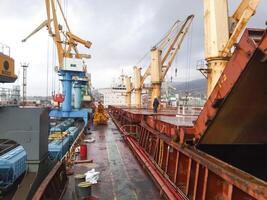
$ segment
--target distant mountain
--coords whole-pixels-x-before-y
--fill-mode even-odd
[[[207,80],[205,79],[196,79],[198,80],[194,80],[187,82],[177,82],[167,83],[171,86],[176,89],[176,92],[174,93],[185,94],[183,93],[188,92],[192,95],[205,95],[207,90]]]

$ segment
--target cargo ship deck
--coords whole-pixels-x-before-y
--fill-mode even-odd
[[[151,116],[156,118],[161,121],[168,123],[172,125],[179,126],[193,126],[193,123],[197,118],[202,108],[200,107],[196,107],[193,111],[184,113],[178,112],[178,109],[176,108],[161,108],[157,113],[153,113],[153,110],[151,109],[147,109],[143,108],[139,109],[135,108],[127,108],[115,106],[118,108],[120,108],[124,111],[133,115],[140,115]],[[186,106],[184,106],[184,108],[189,108]]]
[[[136,159],[126,143],[124,141],[119,131],[110,119],[107,126],[96,127],[94,131],[90,131],[93,133],[89,135],[84,139],[93,138],[96,140],[92,143],[87,143],[88,157],[87,155],[88,160],[93,160],[93,163],[76,164],[74,167],[74,175],[69,176],[69,183],[63,198],[65,200],[72,199],[74,188],[74,178],[75,174],[84,173],[93,168],[100,173],[98,183],[93,185],[92,186],[92,195],[98,199],[153,199],[155,200],[160,199],[160,193],[149,176],[143,169]]]

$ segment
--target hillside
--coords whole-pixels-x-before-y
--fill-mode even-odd
[[[177,82],[167,83],[171,86],[176,89],[175,92],[175,93],[184,94],[186,92],[188,92],[193,95],[204,95],[206,94],[207,86],[207,80],[205,79],[196,79],[198,80],[194,80],[187,82]]]

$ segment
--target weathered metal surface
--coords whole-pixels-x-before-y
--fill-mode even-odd
[[[9,139],[15,141],[19,144],[23,146],[27,154],[27,162],[29,166],[29,170],[32,172],[37,172],[39,163],[47,158],[48,144],[48,110],[43,108],[28,108],[8,107],[0,108],[0,119],[1,123],[0,130],[0,139]]]
[[[18,200],[23,200],[27,199],[29,193],[32,185],[33,185],[35,178],[36,180],[37,174],[38,173],[35,173],[27,172],[24,176],[22,181],[20,183],[19,181],[19,186],[17,190],[14,189],[14,193],[16,193],[9,197],[11,198],[7,197],[7,199]]]
[[[195,135],[199,138],[201,137],[200,144],[244,144],[267,143],[266,135],[263,131],[267,129],[266,122],[267,118],[266,117],[267,110],[266,103],[266,78],[265,74],[267,73],[265,57],[266,57],[267,39],[267,34],[266,30],[251,29],[247,29],[243,35],[224,71],[218,82],[206,103],[194,126],[196,131]]]
[[[5,139],[0,139],[0,155],[2,155],[15,148],[19,145],[20,144],[18,144],[15,142],[11,140]]]
[[[133,124],[127,116],[121,114],[118,108],[110,107],[110,112],[131,148],[133,152],[162,190],[165,197],[169,199],[227,199],[231,200],[244,199],[256,199],[263,200],[267,199],[267,186],[266,182],[240,170],[203,152],[185,144],[181,145],[176,142],[170,137],[163,132],[158,131],[155,126],[150,127],[148,122],[144,120],[137,125],[141,128],[131,128]],[[194,133],[194,129],[191,129],[191,134]],[[177,195],[175,198],[173,195]],[[136,131],[133,135],[134,130]]]
[[[32,199],[35,200],[46,200],[61,199],[64,193],[64,191],[66,188],[66,184],[68,180],[68,178],[66,174],[66,168],[64,162],[59,161],[55,166],[49,173],[40,186],[39,186]]]
[[[72,164],[73,166],[73,158],[75,149],[84,137],[83,131],[84,131],[84,122],[76,122],[75,126],[76,125],[79,129],[79,133],[75,140],[70,147],[68,151],[62,158],[60,161],[56,160],[52,163],[47,160],[47,163],[40,165],[40,169],[34,181],[34,186],[31,191],[27,192],[27,199],[37,199],[35,200],[44,199],[61,199],[63,196],[68,182],[67,171]],[[24,191],[19,188],[16,194],[18,196]],[[44,177],[45,174],[45,179]]]
[[[87,144],[88,154],[88,159],[93,161],[93,163],[77,164],[74,167],[75,174],[84,173],[93,168],[100,173],[98,184],[92,185],[92,195],[100,199],[160,199],[159,192],[147,174],[143,170],[131,152],[129,148],[125,143],[119,131],[110,120],[107,127],[97,127],[97,130],[91,131],[92,134],[85,137],[90,137],[95,139],[95,142]],[[68,200],[72,198],[72,194],[74,190],[74,176],[69,177],[69,184],[63,199]]]
[[[120,132],[123,133],[124,138],[129,145],[133,152],[137,158],[147,170],[150,175],[160,190],[160,194],[168,199],[174,199],[172,200],[179,199],[177,200],[182,199],[183,196],[182,193],[176,190],[175,189],[171,183],[167,181],[154,164],[154,163],[151,159],[150,161],[149,155],[146,154],[140,146],[140,145],[132,136],[128,134],[129,129],[130,130],[132,131],[131,126],[121,126],[118,121],[114,118],[113,119],[113,120],[118,128],[119,128]],[[147,139],[142,140],[145,144],[149,138],[145,138]]]
[[[193,141],[195,131],[193,127],[187,124],[192,124],[196,116],[188,115],[190,116],[184,115],[178,115],[180,116],[173,115],[174,111],[170,112],[167,110],[163,110],[157,114],[150,114],[153,112],[147,111],[143,111],[140,109],[128,109],[109,106],[112,111],[112,115],[116,117],[121,124],[133,125],[134,124],[140,124],[144,120],[148,126],[153,129],[157,130],[162,133],[176,141],[183,143],[186,141]],[[138,110],[141,110],[139,113]]]
[[[157,119],[158,119],[163,122],[164,122],[178,126],[193,126],[193,122],[197,119],[197,116],[178,115],[174,116],[176,117],[170,116],[158,116]]]
[[[129,113],[135,114],[150,115],[160,115],[173,116],[177,114],[177,110],[175,109],[161,109],[155,114],[152,109],[140,108],[125,108],[124,106],[123,110],[128,112]]]

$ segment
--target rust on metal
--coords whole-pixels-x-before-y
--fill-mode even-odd
[[[200,143],[204,144],[215,143],[219,144],[248,143],[267,143],[267,138],[262,136],[262,130],[267,130],[266,121],[266,115],[267,111],[265,89],[266,91],[266,61],[262,62],[265,56],[266,58],[267,52],[263,50],[267,49],[267,31],[259,29],[247,29],[241,38],[235,50],[233,55],[229,61],[218,82],[207,101],[194,126],[196,137],[201,137]]]
[[[220,198],[236,199],[236,196],[240,198],[247,198],[263,200],[267,198],[267,184],[264,182],[232,166],[186,144],[179,144],[163,132],[161,132],[152,128],[143,120],[139,123],[140,129],[135,129],[138,131],[134,134],[128,134],[130,128],[127,124],[136,124],[135,121],[132,123],[122,110],[123,115],[120,115],[120,108],[110,107],[110,114],[121,132],[126,135],[125,138],[133,152],[141,163],[142,163],[167,198],[172,199],[174,194],[176,194],[178,199],[184,199],[188,198],[197,199],[200,197],[211,199]]]
[[[266,121],[267,103],[266,89],[267,81],[266,77],[267,71],[266,59],[267,55],[267,30],[247,29],[244,33],[222,75],[197,119],[194,115],[186,120],[176,119],[174,115],[167,116],[163,111],[157,115],[152,115],[149,111],[128,109],[116,107],[109,107],[110,114],[135,155],[155,181],[164,195],[169,199],[227,199],[231,200],[240,199],[252,199],[263,200],[267,199],[266,166],[267,138],[264,132],[267,128]],[[133,125],[141,127],[135,129],[135,134],[129,127]]]
[[[47,176],[38,188],[34,196],[33,195],[33,200],[52,199],[61,199],[67,184],[68,180],[66,173],[66,168],[64,162],[59,161],[55,166],[49,173]]]

